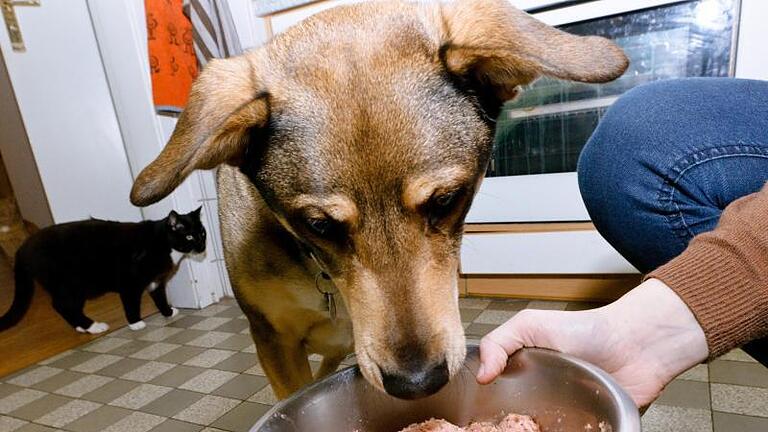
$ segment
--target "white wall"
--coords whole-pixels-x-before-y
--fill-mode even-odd
[[[63,222],[93,217],[134,221],[142,219],[140,211],[131,205],[126,198],[132,183],[132,178],[124,148],[121,134],[92,27],[88,9],[84,0],[44,2],[41,7],[17,7],[16,11],[27,47],[27,52],[12,52],[6,29],[0,30],[0,44],[11,81],[54,222]]]

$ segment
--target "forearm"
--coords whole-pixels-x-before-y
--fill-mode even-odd
[[[714,231],[696,237],[682,254],[648,276],[664,281],[689,307],[703,329],[706,336],[711,358],[715,358],[733,348],[755,339],[768,335],[768,187],[759,192],[736,201],[726,208],[717,227]]]
[[[655,279],[649,279],[615,302],[598,310],[606,322],[611,324],[616,335],[630,340],[639,349],[630,351],[642,357],[642,364],[664,382],[668,382],[676,376],[706,359],[708,355],[708,349],[704,332],[691,311],[678,295],[662,282]]]

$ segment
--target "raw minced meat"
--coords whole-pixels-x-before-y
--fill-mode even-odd
[[[444,420],[435,419],[431,419],[421,423],[410,425],[399,432],[540,432],[540,429],[533,419],[529,416],[514,414],[509,414],[496,424],[488,422],[474,423],[462,428],[452,424]]]

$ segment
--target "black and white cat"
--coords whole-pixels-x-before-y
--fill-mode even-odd
[[[84,314],[83,310],[86,299],[95,298],[107,292],[119,293],[130,329],[137,330],[145,327],[140,311],[142,293],[147,289],[160,312],[168,318],[179,312],[168,304],[164,287],[176,269],[171,256],[172,249],[185,254],[192,252],[200,253],[205,250],[206,232],[200,220],[201,207],[192,212],[180,215],[173,211],[163,220],[126,223],[93,219],[56,225],[42,229],[28,238],[15,254],[15,297],[9,311],[0,318],[0,332],[17,324],[30,307],[35,281],[49,292],[53,300],[53,307],[65,320],[79,332],[95,334],[107,331],[107,323],[95,322]]]

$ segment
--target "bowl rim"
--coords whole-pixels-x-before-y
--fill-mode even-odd
[[[610,374],[601,368],[589,362],[572,355],[549,349],[530,347],[524,347],[510,356],[508,362],[514,357],[526,352],[531,352],[539,355],[552,356],[566,360],[594,375],[609,391],[619,408],[618,421],[622,428],[620,432],[641,432],[641,426],[639,410],[630,396],[615,380]],[[346,375],[359,373],[357,365],[351,365],[306,386],[285,399],[278,402],[264,414],[260,418],[250,429],[250,432],[258,432],[272,416],[288,405],[308,394],[325,385],[325,382],[333,378],[343,377],[347,379]],[[467,344],[467,357],[471,354],[479,354],[479,344]]]

